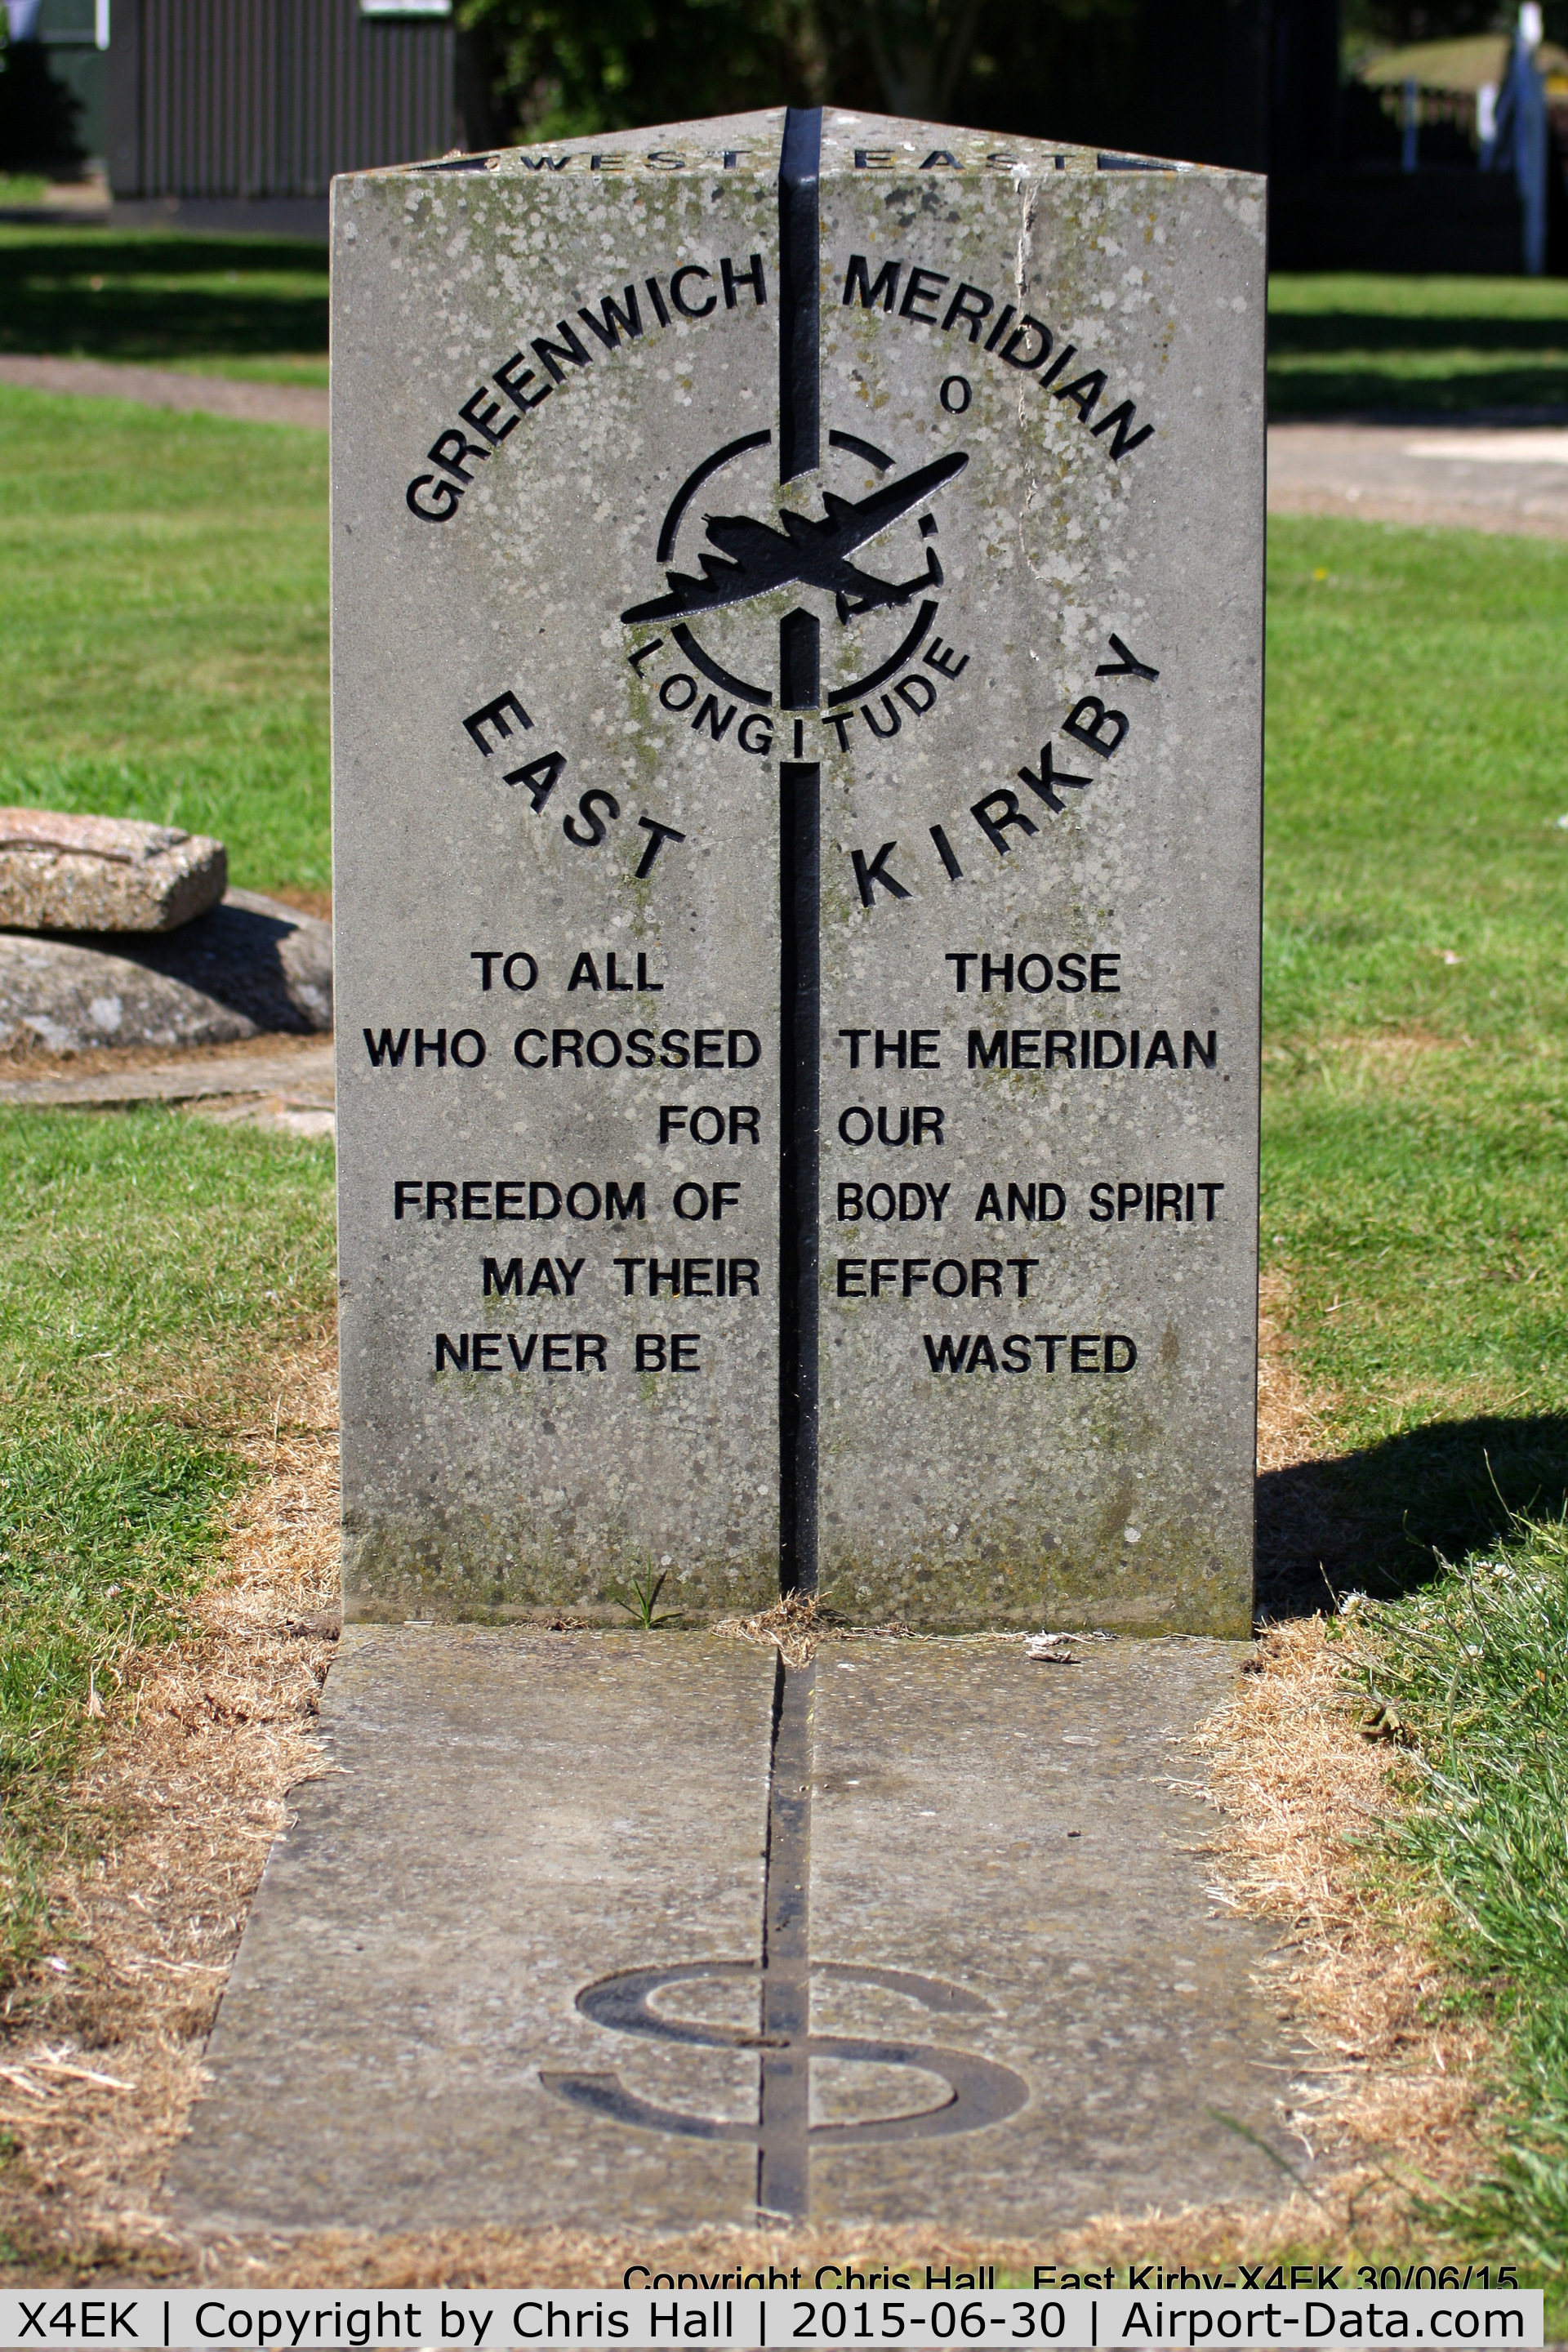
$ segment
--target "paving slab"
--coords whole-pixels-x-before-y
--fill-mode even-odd
[[[1443,424],[1277,424],[1268,431],[1268,506],[1272,512],[1340,515],[1354,519],[1475,529],[1488,533],[1568,538],[1568,430],[1559,424],[1529,425],[1450,420]]]
[[[43,1108],[104,1107],[144,1101],[228,1103],[259,1096],[297,1110],[331,1113],[333,1102],[333,1050],[330,1040],[289,1050],[208,1057],[197,1052],[169,1061],[139,1061],[125,1068],[100,1067],[81,1072],[52,1067],[47,1073],[0,1078],[0,1103]]]
[[[296,1822],[268,1862],[208,2050],[211,2080],[168,2180],[177,2216],[193,2232],[482,2225],[671,2231],[772,2219],[1017,2231],[1215,2199],[1271,2200],[1302,2155],[1278,2103],[1300,2055],[1283,2037],[1266,1989],[1268,1937],[1207,1896],[1205,1808],[1175,1783],[1191,1766],[1171,1743],[1223,1699],[1237,1667],[1234,1645],[1201,1641],[1086,1644],[1074,1666],[1031,1664],[1018,1642],[855,1640],[824,1645],[809,1667],[784,1670],[768,1649],[710,1636],[409,1627],[347,1630],[322,1706],[334,1769],[295,1792]]]
[[[337,1769],[295,1792],[296,1825],[276,1848],[251,1913],[207,2056],[215,2078],[174,2168],[171,2187],[186,2218],[230,2227],[397,2229],[596,2218],[627,2227],[745,2210],[755,2183],[755,2150],[745,2143],[628,2131],[542,2086],[541,2070],[581,2074],[616,2066],[634,2094],[740,2120],[755,2095],[756,2053],[625,2039],[581,2013],[577,1994],[620,1967],[753,1961],[762,1902],[773,1661],[743,1644],[653,1636],[348,1629],[327,1686],[322,1722]]]
[[[830,2035],[909,2032],[910,2002],[875,1980],[886,1961],[961,1989],[978,2005],[936,2035],[1006,2069],[1028,2088],[1026,2103],[1004,2124],[958,2138],[915,2136],[890,2146],[851,2140],[814,2158],[813,2192],[827,2212],[885,2222],[921,2216],[968,2231],[1025,2235],[1044,2223],[1069,2227],[1095,2214],[1278,2194],[1283,2176],[1237,2128],[1257,2132],[1299,2167],[1301,2147],[1281,2131],[1273,2101],[1290,2059],[1257,1980],[1272,1938],[1215,1905],[1206,1892],[1212,1815],[1173,1782],[1194,1769],[1176,1742],[1227,1696],[1242,1648],[1212,1641],[1086,1644],[1072,1667],[1030,1663],[1015,1643],[852,1643],[818,1653],[815,1709],[816,1801],[812,1837],[812,1947],[838,1964],[822,1984],[813,2025]]]

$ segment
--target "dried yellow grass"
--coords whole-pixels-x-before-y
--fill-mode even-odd
[[[820,1609],[816,1597],[788,1592],[769,1610],[748,1616],[718,1620],[711,1628],[713,1635],[775,1648],[787,1666],[805,1666],[812,1658],[831,1628],[827,1612]]]
[[[789,1592],[767,1611],[748,1616],[718,1620],[710,1629],[716,1637],[742,1640],[775,1649],[786,1665],[799,1667],[808,1664],[825,1642],[837,1638],[918,1639],[910,1624],[899,1620],[873,1626],[852,1625],[818,1602],[816,1596]],[[1008,1635],[1000,1638],[1015,1640],[1022,1637]]]
[[[336,1407],[331,1358],[319,1350],[272,1366],[268,1403],[233,1441],[258,1473],[238,1502],[221,1570],[195,1607],[199,1633],[177,1645],[132,1654],[105,1717],[102,1738],[73,1793],[74,1813],[98,1860],[61,1864],[50,1886],[57,1948],[6,2004],[0,2117],[14,2153],[0,2173],[0,2233],[16,2247],[25,2275],[66,2274],[113,2249],[118,2268],[180,2260],[158,2199],[158,2182],[199,2084],[200,2056],[270,1843],[286,1824],[286,1792],[323,1768],[314,1726],[336,1618]]]
[[[1489,2060],[1485,2031],[1446,2008],[1447,1975],[1434,1953],[1434,1906],[1374,1868],[1370,1846],[1397,1801],[1389,1783],[1397,1751],[1363,1734],[1363,1696],[1347,1684],[1350,1643],[1328,1639],[1324,1619],[1270,1627],[1229,1704],[1203,1727],[1194,1741],[1220,1822],[1212,1850],[1221,1899],[1282,1929],[1277,1950],[1291,1963],[1270,1985],[1287,1991],[1295,2023],[1321,2067],[1315,2095],[1293,2118],[1342,2196],[1383,2178],[1454,2182],[1476,2161]]]
[[[1489,2090],[1490,2054],[1484,2029],[1444,2011],[1447,1977],[1434,1952],[1435,1908],[1374,1866],[1369,1850],[1379,1822],[1397,1809],[1394,1750],[1363,1736],[1361,1698],[1349,1683],[1354,1640],[1329,1638],[1330,1617],[1310,1614],[1268,1626],[1229,1703],[1204,1725],[1192,1744],[1220,1823],[1212,1849],[1220,1899],[1283,1930],[1278,1948],[1292,1964],[1269,1981],[1273,1994],[1284,1988],[1295,2024],[1320,2061],[1312,2095],[1292,2117],[1321,2168],[1314,2201],[1342,2213],[1345,2228],[1377,2226],[1398,2234],[1402,2183],[1456,2181],[1477,2161]],[[1310,1395],[1296,1370],[1286,1333],[1292,1301],[1284,1276],[1267,1277],[1261,1297],[1258,1470],[1285,1472],[1321,1454],[1327,1399]],[[1276,1532],[1300,1555],[1305,1539],[1320,1534],[1331,1558],[1336,1529],[1297,1525]]]
[[[1279,1271],[1263,1275],[1259,1286],[1259,1336],[1257,1465],[1259,1473],[1285,1468],[1316,1457],[1321,1453],[1326,1401],[1310,1396],[1297,1370],[1288,1332],[1293,1296],[1289,1277]]]

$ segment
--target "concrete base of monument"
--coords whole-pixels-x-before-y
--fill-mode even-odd
[[[1276,2021],[1265,1931],[1215,1906],[1205,1889],[1205,1818],[1172,1743],[1225,1696],[1238,1656],[1214,1642],[1103,1643],[1069,1667],[1029,1663],[1017,1642],[846,1639],[786,1670],[769,1649],[702,1635],[417,1630],[347,1632],[322,1710],[337,1770],[304,1786],[261,1885],[208,2052],[211,2078],[168,2184],[192,2234],[500,2226],[671,2233],[720,2223],[908,2224],[1020,2240],[1109,2213],[1278,2198],[1309,2166],[1279,2104],[1301,2061]]]
[[[400,1525],[389,1514],[376,1517],[351,1497],[342,1507],[344,1621],[365,1627],[414,1625],[625,1629],[630,1589],[644,1582],[658,1546],[631,1546],[606,1504],[603,1479],[597,1491],[559,1492],[554,1512],[521,1502],[514,1520],[471,1506],[444,1510],[426,1500]],[[980,1544],[949,1541],[940,1577],[915,1579],[826,1563],[817,1595],[820,1630],[841,1639],[852,1630],[926,1637],[1024,1636],[1042,1626],[1142,1638],[1199,1637],[1232,1643],[1250,1639],[1253,1613],[1251,1559],[1226,1564],[1174,1531],[1162,1552],[1133,1555],[1113,1539],[1071,1567],[1041,1565],[1038,1531],[1011,1531],[985,1552],[1026,1564],[1015,1570],[979,1560]],[[683,1631],[722,1630],[766,1617],[778,1598],[778,1553],[759,1548],[699,1562],[689,1574],[662,1579],[658,1609]],[[485,1384],[497,1420],[513,1412],[501,1385]],[[572,1517],[596,1507],[601,1515],[588,1539]]]

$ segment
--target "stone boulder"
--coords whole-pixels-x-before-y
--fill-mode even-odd
[[[100,934],[0,931],[0,1050],[67,1054],[101,1047],[184,1047],[223,1043],[268,1033],[324,1034],[332,1026],[331,926],[259,895],[233,889],[217,905],[170,934],[122,934],[107,942]]]
[[[224,898],[227,856],[221,841],[144,822],[11,807],[0,809],[0,927],[52,931],[163,934],[174,930],[214,907]]]

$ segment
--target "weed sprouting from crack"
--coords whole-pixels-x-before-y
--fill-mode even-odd
[[[669,1571],[664,1570],[656,1576],[651,1567],[641,1574],[630,1576],[626,1587],[609,1587],[609,1596],[615,1605],[626,1611],[641,1630],[655,1630],[676,1622],[672,1613],[658,1612],[658,1603]]]

